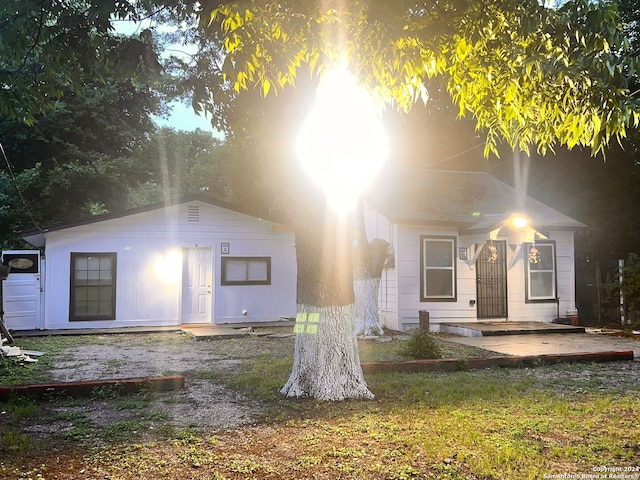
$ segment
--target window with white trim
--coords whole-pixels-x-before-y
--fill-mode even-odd
[[[271,285],[271,257],[222,257],[221,274],[221,285]]]
[[[116,293],[116,253],[71,253],[70,321],[99,320],[115,320]]]
[[[557,298],[557,282],[556,259],[555,243],[551,242],[543,243],[526,243],[525,258],[525,264],[526,302],[555,302]]]
[[[443,237],[421,236],[421,290],[420,297],[421,301],[456,301],[457,292],[456,289],[456,237]]]

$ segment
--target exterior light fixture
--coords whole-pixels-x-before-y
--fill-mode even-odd
[[[529,220],[525,217],[521,215],[514,215],[511,220],[511,223],[514,227],[518,229],[522,229],[528,226],[529,222]]]

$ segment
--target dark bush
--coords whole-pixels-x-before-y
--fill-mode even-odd
[[[417,330],[412,333],[409,339],[405,341],[400,350],[400,353],[405,356],[415,359],[433,359],[442,358],[442,351],[438,339],[427,330]]]

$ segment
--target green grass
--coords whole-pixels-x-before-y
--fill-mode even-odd
[[[305,405],[304,415],[270,425],[263,435],[260,430],[248,429],[242,434],[220,434],[212,444],[201,434],[192,432],[171,442],[171,457],[161,443],[144,444],[132,449],[105,449],[100,454],[100,463],[117,478],[132,478],[138,474],[143,478],[152,478],[175,465],[215,469],[217,477],[203,475],[197,478],[234,478],[238,473],[253,478],[321,478],[450,479],[481,478],[504,479],[541,479],[546,474],[587,473],[599,465],[632,466],[636,461],[640,439],[640,432],[633,428],[640,412],[640,398],[595,393],[560,396],[527,379],[514,382],[512,376],[491,372],[462,372],[453,374],[431,374],[409,375],[397,383],[416,382],[416,389],[406,388],[392,396],[378,392],[379,400],[330,404],[310,401],[289,402]],[[121,432],[128,432],[136,425],[122,425]],[[416,394],[417,388],[429,388],[420,396]],[[158,465],[156,471],[149,465]]]
[[[373,475],[357,468],[357,458],[364,454],[361,448],[344,447],[344,443],[365,437],[369,446],[375,442],[382,456],[406,462],[395,471],[385,471],[385,478],[414,478],[413,460],[424,457],[432,459],[431,469],[436,478],[467,478],[468,473],[489,478],[541,478],[546,473],[586,467],[602,463],[630,465],[640,450],[640,431],[634,427],[640,415],[640,398],[638,386],[621,383],[603,388],[603,379],[597,372],[599,365],[588,366],[596,375],[586,378],[578,374],[586,365],[577,364],[540,367],[549,371],[561,371],[550,379],[539,380],[528,370],[508,370],[498,369],[468,372],[411,374],[405,373],[378,374],[367,376],[367,382],[378,401],[338,403],[278,401],[277,392],[290,372],[290,361],[257,358],[243,363],[242,371],[233,382],[233,386],[280,406],[283,410],[273,418],[283,418],[292,414],[315,418],[322,410],[322,420],[310,423],[305,420],[292,421],[288,426],[305,430],[306,463],[315,464],[310,459],[342,459],[340,470],[350,463],[354,475]]]
[[[99,431],[82,410],[60,413],[72,426],[66,435],[74,447],[84,447],[98,478],[144,479],[161,478],[253,478],[285,480],[294,478],[399,479],[540,479],[547,475],[592,473],[595,466],[635,466],[640,455],[640,386],[624,372],[636,364],[566,364],[523,369],[497,369],[454,372],[402,373],[366,375],[367,384],[376,397],[373,401],[320,402],[309,399],[285,400],[278,393],[291,372],[293,339],[248,338],[212,343],[217,355],[238,360],[237,366],[217,366],[215,361],[193,373],[200,380],[218,383],[241,392],[251,400],[260,399],[270,407],[264,419],[255,426],[214,433],[201,430],[179,431],[167,423],[167,416],[152,410],[155,393],[146,391],[134,396],[119,396],[103,390],[90,401],[106,402],[116,411],[129,410],[132,414]],[[35,456],[32,465],[38,465],[37,451],[17,425],[34,412],[31,404],[12,404],[16,420],[1,437],[6,453],[26,452]],[[401,341],[386,342],[360,341],[361,361],[383,361],[403,359],[398,352]],[[462,364],[474,353],[444,344]],[[14,473],[15,466],[0,464],[0,478],[24,478]],[[154,442],[134,443],[151,427],[160,434]],[[86,439],[98,435],[102,441],[94,448]],[[36,478],[41,472],[30,470],[29,476]]]

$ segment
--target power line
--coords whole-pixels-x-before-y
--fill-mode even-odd
[[[0,143],[0,150],[7,166],[8,171],[17,192],[24,208],[28,216],[35,227],[41,232],[46,232],[36,221],[19,187],[17,180],[4,149],[2,143]]]

